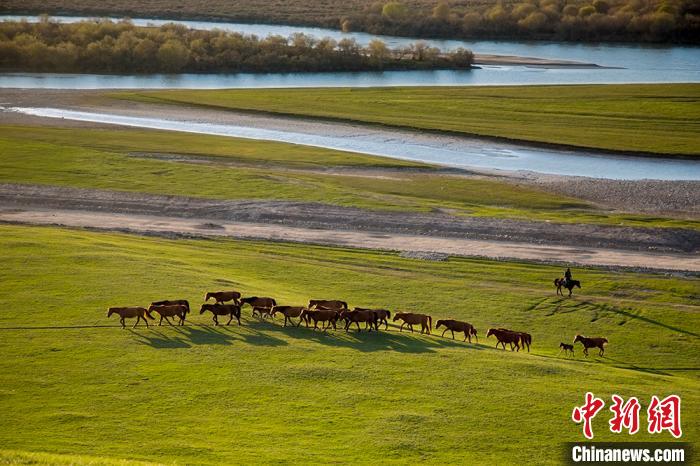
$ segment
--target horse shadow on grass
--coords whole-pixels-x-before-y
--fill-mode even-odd
[[[405,353],[431,353],[443,348],[454,348],[480,350],[485,349],[480,345],[464,343],[460,340],[454,340],[440,337],[439,334],[422,335],[418,332],[411,333],[410,331],[398,332],[398,327],[391,325],[389,331],[384,330],[368,332],[363,328],[361,332],[353,328],[347,333],[341,325],[336,331],[332,329],[324,331],[319,329],[307,328],[303,325],[299,327],[293,326],[284,327],[272,321],[253,321],[247,324],[266,333],[277,332],[283,333],[288,338],[310,341],[323,345],[341,348],[348,348],[363,352],[390,351]]]
[[[635,314],[613,306],[613,307],[605,309],[605,312],[611,312],[625,317],[668,329],[669,330],[680,333],[695,337],[700,337],[700,334],[678,327],[673,326],[647,317]],[[596,303],[589,301],[583,301],[583,302],[597,307]]]
[[[138,341],[148,346],[159,349],[168,349],[187,348],[200,345],[230,345],[238,341],[257,346],[282,346],[288,343],[283,340],[248,327],[199,325],[187,325],[183,326],[166,327],[166,331],[152,328],[144,333],[131,329],[130,332],[136,336]]]

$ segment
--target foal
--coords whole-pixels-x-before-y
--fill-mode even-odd
[[[574,345],[572,344],[568,344],[561,342],[560,345],[560,354],[563,350],[564,351],[566,356],[570,354],[573,358],[574,354]]]

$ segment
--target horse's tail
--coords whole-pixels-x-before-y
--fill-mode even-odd
[[[347,311],[348,308],[348,304],[346,302],[342,301],[340,301],[343,306]]]
[[[151,315],[149,310],[144,308],[144,312],[147,317],[152,320],[155,320],[155,318]]]
[[[277,305],[277,304],[275,299],[273,298],[272,297],[271,301],[274,307],[275,306]]]
[[[429,314],[427,317],[428,323],[428,328],[432,333],[432,318]]]

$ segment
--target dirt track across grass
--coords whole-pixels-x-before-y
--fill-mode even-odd
[[[0,184],[0,221],[7,222],[92,228],[176,237],[185,235],[197,237],[218,236],[299,242],[411,252],[432,252],[453,255],[516,259],[671,270],[700,271],[700,232],[684,230],[573,224],[559,224],[474,217],[457,217],[444,213],[381,212],[311,203],[268,201],[226,201],[46,186]]]

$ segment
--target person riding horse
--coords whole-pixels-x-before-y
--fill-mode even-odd
[[[564,274],[564,280],[565,278],[564,285],[565,285],[569,283],[572,279],[572,274],[570,268],[567,268],[567,269]]]

